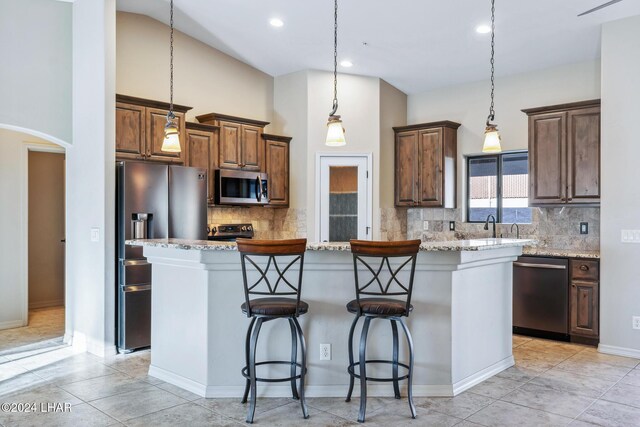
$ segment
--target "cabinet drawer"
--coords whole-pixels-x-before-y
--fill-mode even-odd
[[[599,261],[589,260],[571,259],[571,279],[584,280],[590,280],[597,281],[599,278]]]

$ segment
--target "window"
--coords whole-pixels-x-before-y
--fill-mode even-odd
[[[528,174],[528,154],[526,151],[482,156],[467,157],[467,222],[485,222],[489,214],[494,216],[497,222],[504,223],[531,223],[531,210],[528,206],[528,191],[529,187]]]

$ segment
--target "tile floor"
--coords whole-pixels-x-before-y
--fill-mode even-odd
[[[453,398],[415,398],[419,418],[410,420],[406,399],[398,401],[390,398],[369,398],[366,426],[397,426],[542,426],[573,425],[640,426],[640,360],[600,354],[589,347],[514,336],[515,366]],[[0,412],[0,426],[105,426],[116,425],[139,426],[235,426],[244,424],[246,406],[239,403],[239,399],[205,399],[148,376],[149,351],[117,356],[104,360],[85,353],[79,354],[55,339],[38,345],[28,345],[12,351],[0,351],[0,403],[49,402],[65,402],[71,405],[70,413],[41,412],[25,414]],[[289,399],[259,399],[254,423],[266,426],[335,426],[356,425],[358,399],[347,405],[342,398],[309,398],[310,419],[303,421],[298,403]]]

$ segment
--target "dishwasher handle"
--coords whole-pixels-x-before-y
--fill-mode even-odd
[[[562,270],[566,270],[567,267],[565,265],[543,264],[528,263],[520,262],[514,262],[513,265],[515,266],[531,268],[550,269]]]

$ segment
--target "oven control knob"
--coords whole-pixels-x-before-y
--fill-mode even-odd
[[[213,227],[211,231],[214,233],[218,232],[217,231],[217,228],[215,227]]]
[[[253,231],[253,229],[251,225],[247,226],[247,231]]]
[[[243,232],[247,231],[247,227],[246,226],[242,226],[241,229],[242,233]]]

